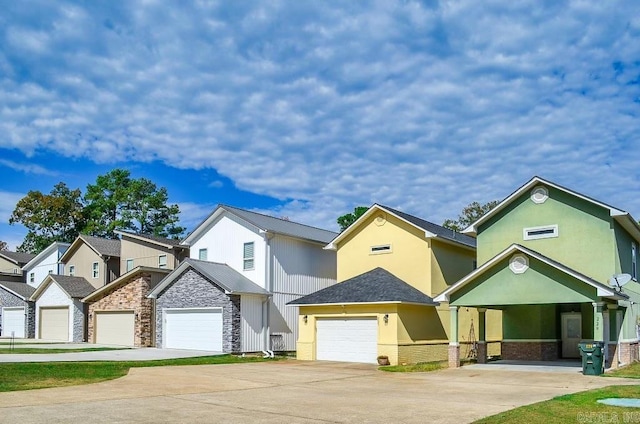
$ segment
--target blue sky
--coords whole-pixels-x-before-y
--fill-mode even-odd
[[[0,239],[15,247],[24,235],[24,227],[4,225],[19,198],[32,189],[48,192],[59,180],[83,189],[98,176],[117,166],[130,169],[135,177],[147,177],[168,188],[172,201],[181,205],[183,223],[190,229],[220,201],[319,226],[336,229],[335,218],[361,204],[384,203],[440,224],[470,202],[501,199],[536,174],[640,216],[640,3],[633,1],[592,2],[576,1],[454,1],[192,2],[148,1],[78,2],[60,1],[7,2],[0,17]]]

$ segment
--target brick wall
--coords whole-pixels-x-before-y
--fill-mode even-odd
[[[448,343],[436,344],[423,344],[401,345],[398,346],[398,364],[414,364],[423,362],[448,361],[448,352],[449,344]]]
[[[638,353],[639,345],[637,341],[632,343],[620,343],[619,350],[620,348],[620,360],[621,364],[629,364],[639,360],[639,351]]]
[[[134,346],[139,347],[148,347],[153,345],[152,300],[146,298],[149,291],[149,285],[151,281],[151,275],[147,273],[137,274],[131,281],[123,283],[124,284],[107,293],[101,298],[90,304],[88,310],[90,317],[88,321],[88,341],[95,342],[94,336],[95,332],[95,315],[96,311],[104,311],[133,310],[137,315],[134,328]]]
[[[501,358],[507,360],[541,361],[553,361],[559,359],[559,344],[561,343],[556,341],[550,342],[539,341],[541,342],[503,342],[501,349]]]

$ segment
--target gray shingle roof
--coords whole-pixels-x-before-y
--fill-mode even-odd
[[[338,234],[334,232],[270,216],[225,205],[219,205],[223,208],[261,229],[276,233],[324,243],[328,243],[335,238]]]
[[[118,233],[146,239],[152,242],[155,242],[174,247],[178,247],[185,248],[181,244],[180,246],[181,240],[177,239],[172,239],[146,234],[137,234],[132,232],[120,230]]]
[[[0,286],[5,288],[19,295],[24,299],[29,299],[34,292],[35,292],[35,288],[25,283],[16,282],[0,281]]]
[[[0,255],[13,262],[19,264],[17,265],[23,266],[36,256],[35,254],[21,252],[5,251],[0,251]]]
[[[331,304],[350,303],[393,302],[399,302],[416,303],[428,305],[438,305],[433,299],[389,272],[379,267],[373,270],[292,301],[287,304],[294,305]]]
[[[378,205],[384,208],[424,230],[437,235],[438,236],[453,241],[475,248],[476,246],[476,239],[472,237],[456,232],[452,230],[430,222],[414,216],[383,205]]]
[[[84,242],[88,244],[94,249],[101,255],[103,256],[120,257],[121,242],[117,239],[110,239],[102,238],[86,235],[81,234],[80,237]]]
[[[235,293],[256,294],[267,295],[269,292],[262,288],[226,264],[204,261],[188,258],[184,262],[188,264],[203,275],[230,293]]]
[[[53,274],[49,276],[71,297],[74,298],[83,298],[87,296],[96,290],[85,278],[81,277],[58,275],[53,275]]]

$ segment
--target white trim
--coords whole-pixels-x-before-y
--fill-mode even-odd
[[[529,262],[528,258],[524,255],[520,254],[516,254],[511,257],[509,261],[509,269],[515,274],[522,274],[529,269]]]
[[[337,306],[360,305],[365,305],[402,304],[416,305],[429,306],[438,306],[440,305],[414,302],[394,301],[378,301],[376,302],[351,302],[329,303],[325,303],[303,304],[288,304],[285,306],[296,307],[321,306]]]
[[[28,271],[31,267],[35,267],[37,263],[39,263],[43,259],[50,255],[55,249],[61,247],[66,248],[65,251],[70,247],[71,243],[57,242],[52,242],[48,247],[33,258],[22,267],[22,271]],[[63,255],[59,255],[58,261]]]
[[[166,269],[168,265],[168,258],[167,254],[160,254],[162,255],[158,255],[158,268],[162,269]],[[164,258],[164,264],[162,264],[160,260],[162,258]]]
[[[135,259],[133,258],[127,258],[125,261],[125,272],[128,272],[134,269],[135,267]],[[129,262],[131,262],[131,267],[129,267]]]
[[[600,283],[594,281],[564,266],[561,268],[541,255],[528,249],[523,246],[517,244],[513,244],[506,249],[460,280],[451,286],[434,298],[434,302],[448,302],[450,294],[455,291],[464,286],[478,276],[482,274],[492,267],[492,266],[516,252],[521,252],[565,273],[595,288],[598,296],[610,297],[614,299],[623,300],[627,299],[628,297]]]
[[[389,244],[377,245],[370,246],[370,250],[369,254],[372,255],[386,254],[391,253],[393,252],[392,245],[390,242]],[[376,250],[373,249],[378,249]]]
[[[533,227],[523,228],[523,240],[532,240],[550,238],[555,238],[559,236],[558,226],[556,223],[552,225],[541,226]],[[537,234],[529,234],[531,233],[539,233]]]
[[[545,202],[549,197],[548,190],[547,188],[541,185],[536,187],[531,191],[530,197],[531,201],[537,204],[541,204]]]
[[[92,262],[91,268],[92,274],[92,279],[96,279],[100,278],[100,267],[99,262]],[[97,270],[95,266],[95,265],[97,265]]]

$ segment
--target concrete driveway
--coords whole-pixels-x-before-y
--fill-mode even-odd
[[[634,384],[629,380],[585,376],[572,374],[469,369],[465,368],[428,373],[397,374],[377,371],[375,366],[353,364],[310,362],[288,360],[266,363],[145,368],[134,368],[125,378],[92,385],[18,392],[0,393],[0,421],[14,423],[57,423],[80,422],[105,423],[125,422],[130,423],[222,422],[229,423],[420,423],[426,422],[449,423],[469,422],[482,417],[563,394],[616,384]]]

